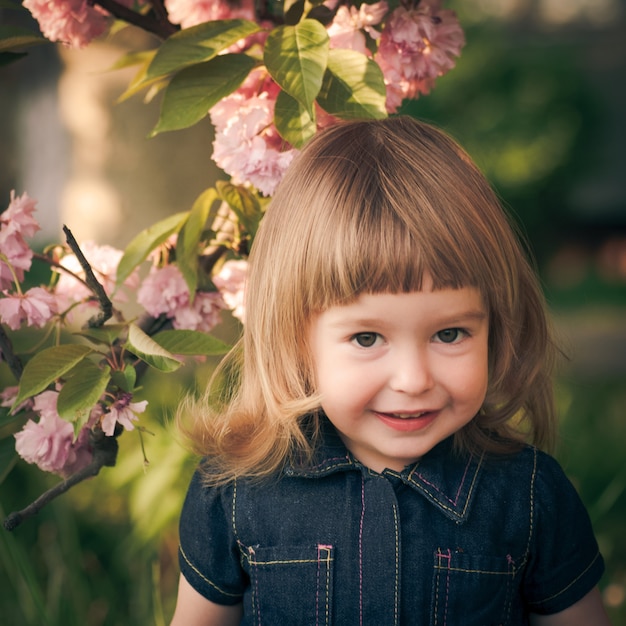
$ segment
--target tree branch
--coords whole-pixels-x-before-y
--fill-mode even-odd
[[[89,263],[80,249],[73,235],[67,226],[63,225],[63,231],[66,236],[66,240],[68,245],[77,258],[85,274],[85,282],[97,298],[100,306],[100,313],[92,317],[88,322],[88,326],[92,328],[102,326],[106,321],[112,317],[113,311],[113,306],[111,301],[105,291],[104,288],[97,279]]]
[[[162,4],[158,9],[155,5],[159,5],[159,0],[154,0],[150,3],[155,8],[156,18],[149,15],[144,15],[135,11],[113,0],[90,0],[90,4],[100,6],[110,13],[111,15],[128,23],[137,26],[143,30],[154,34],[164,40],[179,30],[181,28],[171,23],[167,17],[167,13]]]
[[[84,480],[96,476],[103,466],[115,466],[118,449],[117,437],[106,436],[102,431],[91,431],[94,450],[92,461],[84,468],[45,492],[29,505],[23,509],[9,514],[3,523],[4,528],[9,531],[13,530],[25,520],[37,514],[45,506],[53,500]]]
[[[23,364],[19,357],[14,352],[12,343],[5,331],[3,326],[0,324],[0,352],[3,359],[5,360],[14,376],[19,382],[23,371]]]

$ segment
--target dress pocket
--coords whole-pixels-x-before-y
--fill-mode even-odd
[[[512,605],[517,582],[516,576],[519,572],[519,566],[510,555],[499,557],[471,554],[458,550],[439,548],[434,555],[434,569],[431,617],[431,626],[450,626],[461,623],[465,626],[491,626],[522,623],[518,618],[512,623]]]
[[[291,626],[327,626],[331,624],[334,547],[324,544],[319,544],[306,547],[298,546],[265,547],[261,546],[243,548],[244,557],[249,565],[252,623],[257,625],[272,626],[283,624]]]

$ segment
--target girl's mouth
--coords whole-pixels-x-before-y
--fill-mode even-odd
[[[413,413],[384,413],[374,411],[374,415],[382,422],[395,430],[407,432],[408,431],[415,431],[423,429],[429,426],[437,417],[439,411],[425,411]]]

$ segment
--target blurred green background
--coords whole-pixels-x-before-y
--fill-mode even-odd
[[[528,240],[539,267],[564,355],[557,380],[562,426],[558,457],[588,507],[608,567],[601,588],[614,625],[626,624],[626,198],[626,8],[617,0],[459,0],[453,3],[466,30],[467,44],[455,70],[440,80],[432,94],[408,105],[404,111],[434,122],[453,133],[483,169]],[[202,387],[213,366],[209,363],[188,365],[180,375],[153,375],[145,379],[145,397],[151,400],[144,424],[153,435],[129,433],[122,437],[118,465],[69,492],[13,532],[0,531],[0,623],[9,625],[118,626],[167,623],[172,613],[177,581],[177,516],[195,460],[184,451],[170,420],[184,390]],[[122,221],[103,235],[101,243],[126,243],[138,229],[151,223],[164,211],[184,210],[215,175],[209,163],[211,132],[206,123],[191,131],[145,140],[150,158],[132,152],[156,121],[156,104],[112,104],[122,90],[114,86],[102,96],[111,106],[113,164],[105,168],[132,207],[122,207]],[[68,54],[49,47],[12,66],[0,69],[0,189],[3,205],[12,187],[38,197],[25,183],[18,125],[12,124],[24,104],[45,87],[53,90],[68,63]],[[25,506],[56,480],[19,461],[0,487],[0,516]],[[71,139],[59,132],[56,143],[43,145],[43,163],[61,174],[77,165],[58,166],[59,155],[71,164]],[[40,210],[56,213],[54,179],[40,202]],[[237,325],[229,319],[220,330],[225,339],[237,334]],[[6,369],[0,369],[0,385],[13,384]],[[173,168],[173,154],[183,165]]]

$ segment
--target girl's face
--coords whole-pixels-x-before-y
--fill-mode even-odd
[[[362,294],[353,304],[332,307],[314,317],[310,326],[309,339],[314,361],[316,387],[322,398],[322,408],[341,436],[346,446],[361,463],[377,472],[387,468],[399,471],[470,422],[482,406],[488,386],[488,315],[479,290],[470,287],[432,291],[429,280],[425,280],[423,291],[389,294]]]

